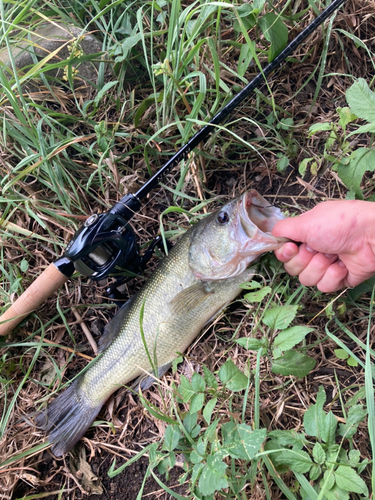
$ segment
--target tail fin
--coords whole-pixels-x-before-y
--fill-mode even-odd
[[[61,456],[72,448],[77,441],[81,438],[92,423],[99,412],[102,405],[94,406],[88,397],[79,385],[80,380],[78,378],[44,410],[37,415],[35,422],[38,427],[40,427],[48,433],[48,439],[52,445],[52,451],[56,457]]]

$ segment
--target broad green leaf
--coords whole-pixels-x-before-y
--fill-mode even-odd
[[[205,396],[204,393],[197,393],[191,398],[190,405],[190,411],[193,413],[195,413],[201,410],[204,404],[204,400]]]
[[[175,466],[176,462],[176,457],[175,453],[171,452],[159,463],[158,468],[159,473],[164,474]]]
[[[115,60],[117,62],[121,62],[127,56],[130,49],[132,48],[141,40],[142,36],[139,32],[137,34],[130,36],[127,38],[125,40],[122,44],[121,49],[122,49],[122,53],[120,57]]]
[[[193,450],[190,454],[189,459],[192,464],[196,464],[201,463],[204,457],[205,456],[200,455],[196,450]]]
[[[309,137],[317,132],[322,131],[328,131],[332,129],[332,123],[326,122],[322,123],[317,123],[310,126],[308,135]]]
[[[327,490],[331,490],[335,484],[335,479],[334,475],[330,470],[326,470],[324,473],[323,479],[319,482],[322,489],[325,484]]]
[[[321,468],[319,465],[315,465],[311,467],[309,475],[311,481],[316,481],[319,477],[321,473]]]
[[[264,298],[264,297],[272,292],[272,289],[268,286],[266,286],[257,291],[249,293],[244,296],[245,299],[251,303],[260,303]]]
[[[194,487],[205,465],[201,462],[197,463],[196,463],[193,468],[191,479],[193,487]]]
[[[168,451],[172,451],[176,448],[180,438],[182,437],[181,433],[176,425],[168,425],[165,430],[164,440],[163,445],[163,449]]]
[[[203,366],[204,378],[207,385],[209,387],[216,389],[218,385],[216,378],[204,364]]]
[[[283,155],[278,159],[276,167],[278,172],[282,173],[285,171],[289,164],[289,159],[287,156]]]
[[[358,366],[358,362],[353,357],[349,357],[348,361],[347,359],[347,364],[350,366],[354,367]]]
[[[325,494],[324,499],[327,500],[349,500],[349,493],[345,491],[340,488],[335,484],[331,489],[327,490],[325,490]]]
[[[295,317],[297,313],[298,306],[293,306],[279,306],[267,309],[264,315],[263,319],[263,323],[273,329],[284,329],[288,327],[291,322]]]
[[[369,133],[375,133],[375,122],[360,126],[349,134],[348,133],[347,138],[352,137],[350,136],[354,135]]]
[[[211,451],[214,450],[216,445],[212,444],[217,440],[216,431],[216,430],[219,424],[219,419],[215,419],[207,428],[204,433],[204,439],[207,441],[211,442],[212,446]],[[220,448],[221,444],[219,444]]]
[[[253,3],[253,8],[257,10],[259,12],[261,11],[264,5],[266,0],[254,0]]]
[[[283,130],[290,130],[290,128],[294,126],[294,122],[293,118],[283,118],[279,121],[278,128],[279,128]],[[277,153],[280,154],[282,153]]]
[[[254,3],[250,4],[246,3],[238,6],[237,11],[238,16],[242,18],[245,18],[252,14],[254,9]]]
[[[309,472],[310,468],[315,465],[311,459],[308,453],[302,450],[296,450],[284,450],[278,453],[272,454],[277,457],[272,457],[272,460],[277,464],[283,464],[288,466],[292,470],[296,472],[305,473]]]
[[[371,91],[365,79],[359,78],[346,92],[346,98],[352,112],[360,118],[365,120],[371,122],[375,121],[375,93]]]
[[[316,437],[319,439],[321,438],[321,434],[325,419],[326,415],[323,410],[323,406],[326,399],[326,395],[323,387],[320,385],[318,392],[316,400],[316,404],[310,406],[304,415],[303,421],[306,434],[310,436]]]
[[[262,287],[261,283],[253,280],[249,282],[246,282],[240,285],[240,288],[247,290],[249,290],[258,289]]]
[[[238,369],[231,359],[228,359],[221,368],[219,372],[219,378],[227,387],[229,389],[233,391],[240,391],[246,388],[248,384],[248,379],[241,370]]]
[[[267,41],[271,42],[271,46],[269,51],[268,60],[270,62],[284,49],[287,44],[288,40],[288,30],[286,26],[279,17],[272,13],[268,13],[261,18],[258,22],[261,29]]]
[[[195,392],[192,388],[192,386],[188,379],[183,375],[181,375],[181,378],[180,385],[178,390],[182,397],[184,402],[187,403],[192,397],[195,393]]]
[[[335,472],[334,472],[336,483],[339,487],[345,491],[353,493],[368,495],[368,490],[366,484],[362,478],[355,472],[355,470],[348,466],[339,466]]]
[[[350,450],[348,455],[349,461],[351,465],[355,465],[359,463],[360,457],[360,451],[358,450],[353,449],[351,450]]]
[[[20,268],[21,272],[25,273],[28,270],[29,266],[28,261],[26,259],[22,259],[21,263],[20,264]]]
[[[183,356],[180,356],[176,358],[173,360],[172,366],[172,369],[173,373],[176,373],[178,365],[183,362]]]
[[[323,425],[321,431],[321,436],[323,440],[327,445],[331,445],[335,443],[336,431],[338,423],[338,422],[336,418],[332,412],[330,411],[325,417],[323,421]]]
[[[283,356],[273,360],[272,365],[272,372],[277,373],[284,376],[293,375],[297,377],[302,378],[312,371],[316,364],[316,361],[312,358],[302,353],[295,351],[290,350],[285,352]]]
[[[225,424],[224,431],[224,445],[223,449],[228,452],[231,457],[248,461],[252,460],[258,452],[266,437],[266,429],[257,429],[253,430],[250,426],[243,424],[238,425],[232,422]]]
[[[201,463],[204,458],[206,450],[206,441],[201,438],[199,438],[199,439],[196,446],[192,451],[190,455],[190,461],[194,464]]]
[[[196,392],[200,392],[205,390],[206,386],[204,379],[200,374],[196,373],[194,373],[192,377],[191,382],[192,389]]]
[[[275,430],[268,432],[268,436],[277,441],[278,444],[282,446],[291,446],[295,449],[302,449],[304,445],[305,441],[304,434],[295,432],[294,430],[287,431],[289,430]]]
[[[356,195],[359,199],[363,199],[363,195],[360,187],[364,173],[367,171],[373,172],[375,168],[375,149],[359,148],[351,153],[351,155],[340,162],[337,167],[337,172],[340,178],[349,190],[354,191]]]
[[[319,442],[316,442],[313,449],[313,457],[316,463],[321,465],[322,464],[325,462],[326,458],[326,456],[325,452],[323,448]]]
[[[217,398],[215,397],[207,402],[203,410],[203,416],[207,424],[209,425],[211,420],[212,413],[214,409],[217,402]]]
[[[375,277],[373,277],[368,280],[365,281],[359,285],[347,291],[348,296],[354,301],[352,302],[356,302],[357,298],[363,294],[366,293],[371,292],[375,284]]]
[[[278,346],[282,351],[288,350],[292,348],[299,343],[305,338],[307,334],[315,329],[309,327],[303,326],[293,326],[282,331],[278,334],[274,340],[274,345]]]
[[[334,352],[337,358],[344,360],[348,359],[349,355],[344,349],[335,349]]]
[[[340,118],[339,123],[344,130],[348,124],[356,120],[357,116],[351,112],[350,108],[346,107],[342,107],[344,108],[337,108],[337,112],[338,112]]]
[[[236,340],[236,343],[249,350],[253,350],[257,351],[262,348],[267,346],[267,339],[264,338],[260,339],[253,338],[249,337],[243,337],[245,338],[240,338]]]
[[[361,422],[365,419],[367,414],[367,410],[362,407],[362,405],[355,405],[350,408],[347,416],[346,423],[339,426],[338,434],[346,438],[352,438],[356,431],[357,431],[358,425]]]
[[[200,492],[204,495],[210,495],[217,491],[228,487],[227,479],[225,473],[227,466],[222,460],[221,454],[212,455],[207,456],[207,464],[203,468],[199,480],[199,488]]]
[[[249,67],[249,65],[253,57],[253,52],[255,52],[255,44],[253,41],[253,47],[251,51],[250,47],[247,43],[243,45],[242,45],[238,62],[238,72],[240,76],[244,76]]]
[[[240,440],[237,446],[237,451],[241,450],[241,455],[236,458],[241,458],[249,461],[253,459],[260,449],[262,444],[266,437],[266,429],[256,429],[254,430],[249,426],[245,424],[237,425],[237,431]],[[233,457],[233,448],[230,453]]]
[[[183,424],[186,430],[190,435],[192,431],[193,430],[197,423],[198,415],[197,413],[188,412],[183,421]]]
[[[313,160],[313,158],[306,158],[300,163],[298,171],[299,171],[300,176],[301,175],[303,178],[306,173],[309,162]]]

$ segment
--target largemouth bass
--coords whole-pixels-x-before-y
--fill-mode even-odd
[[[279,209],[272,206],[253,189],[196,223],[180,238],[168,255],[162,260],[145,285],[117,313],[106,327],[99,344],[101,354],[85,372],[81,375],[36,418],[36,425],[47,431],[49,442],[53,444],[52,451],[57,456],[63,455],[80,439],[98,414],[103,404],[116,389],[153,370],[152,364],[158,367],[156,376],[160,376],[169,368],[177,353],[185,350],[208,322],[241,292],[240,284],[248,280],[253,273],[247,266],[263,253],[279,248],[286,240],[274,237],[270,233],[275,223],[283,217]],[[150,386],[150,377],[143,380],[141,387]]]

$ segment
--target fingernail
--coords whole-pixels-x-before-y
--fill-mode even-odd
[[[346,268],[346,266],[341,260],[339,262],[338,260],[338,264],[343,268]]]
[[[297,253],[294,247],[286,246],[283,252],[284,257],[290,259],[296,255]]]
[[[316,253],[316,251],[312,249],[309,245],[306,244],[306,250],[312,253]]]
[[[336,256],[336,254],[323,254],[329,259],[330,259]]]

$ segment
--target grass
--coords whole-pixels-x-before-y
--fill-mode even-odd
[[[259,1],[263,11],[250,13],[251,4],[225,2],[135,1],[91,0],[76,2],[30,0],[22,2],[0,2],[1,24],[0,43],[9,53],[18,40],[26,40],[47,18],[72,23],[83,32],[92,32],[101,43],[102,53],[83,56],[75,39],[71,44],[71,61],[58,60],[58,51],[38,60],[31,44],[34,63],[23,71],[15,72],[15,61],[0,69],[1,147],[0,204],[1,216],[0,295],[4,310],[62,250],[87,215],[107,210],[128,191],[135,192],[168,158],[254,76],[276,48],[263,33],[261,19],[267,14],[273,27],[294,37],[324,6],[290,0],[277,6]],[[108,491],[116,491],[119,498],[134,498],[142,494],[197,498],[281,498],[326,498],[332,477],[340,478],[340,469],[352,452],[350,470],[357,472],[372,493],[375,478],[372,460],[374,446],[373,353],[371,343],[372,287],[363,294],[326,295],[300,286],[297,280],[286,275],[272,256],[265,257],[259,270],[258,287],[250,290],[210,325],[185,356],[183,365],[168,374],[161,385],[146,392],[143,400],[132,396],[123,403],[121,395],[113,398],[84,442],[92,454],[87,460]],[[141,245],[146,245],[158,231],[173,239],[196,217],[248,188],[255,188],[287,213],[300,213],[326,198],[346,198],[347,189],[331,166],[342,151],[333,144],[327,153],[327,135],[308,136],[312,123],[339,123],[338,106],[346,106],[345,92],[358,77],[366,79],[371,88],[373,67],[370,41],[375,31],[370,4],[350,3],[309,39],[275,75],[199,148],[166,177],[163,185],[150,196],[132,223]],[[42,436],[31,424],[31,415],[88,362],[79,354],[94,355],[71,308],[79,305],[79,314],[95,336],[113,314],[113,306],[103,297],[106,285],[91,283],[77,275],[0,346],[0,457],[0,498],[67,498],[73,489],[78,497],[90,488],[57,462],[50,464]],[[302,378],[278,373],[272,369],[275,358],[275,336],[281,332],[263,322],[273,307],[298,306],[294,325],[314,327],[299,344],[299,352],[316,360],[314,371]],[[267,439],[250,458],[228,451],[228,437],[250,430],[266,433]],[[307,412],[319,413],[323,422],[353,423],[345,431],[337,424],[332,442],[312,433]],[[215,492],[200,478],[217,453],[216,482],[224,485]],[[98,79],[88,83],[73,70],[81,63],[95,64]],[[291,455],[292,444],[301,462],[315,461],[319,453],[321,472],[295,465]],[[368,200],[375,194],[371,172],[364,175],[360,189]],[[123,462],[146,449],[150,462],[132,460],[121,474],[116,475]],[[234,375],[247,384],[231,386],[225,372],[234,359]],[[305,158],[314,158],[322,168],[308,168],[303,178],[299,167]],[[249,351],[238,339],[253,337],[264,347]],[[352,367],[334,354],[339,347],[359,364]],[[355,136],[361,148],[372,146],[372,133]],[[194,379],[194,405],[181,390]],[[126,285],[130,296],[141,285],[143,277]],[[368,420],[353,417],[360,405],[368,411]],[[362,491],[347,491],[349,498],[366,498]],[[143,477],[136,483],[135,466],[143,470]],[[124,477],[129,485],[127,494],[120,493]],[[49,74],[59,68],[66,79]],[[73,349],[75,354],[47,343]],[[160,254],[144,274],[149,275]],[[264,292],[263,299],[250,294]]]

